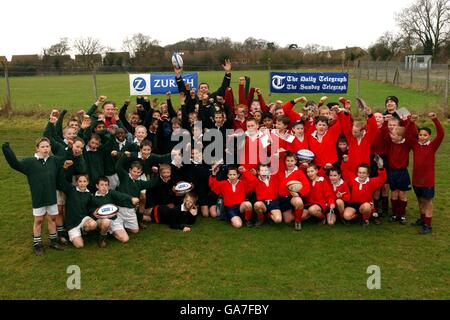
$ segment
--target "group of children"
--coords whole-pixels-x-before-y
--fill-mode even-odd
[[[36,153],[31,157],[18,160],[7,142],[1,148],[9,165],[27,176],[31,191],[34,220],[33,235],[33,249],[38,256],[43,253],[41,233],[43,220],[47,215],[50,246],[61,251],[69,240],[77,248],[83,247],[86,233],[99,230],[99,247],[106,247],[108,233],[123,243],[129,240],[128,234],[147,228],[148,223],[167,224],[172,228],[188,232],[198,215],[228,220],[234,228],[260,226],[267,221],[275,223],[293,223],[295,231],[302,230],[302,221],[312,217],[322,224],[334,225],[338,219],[345,224],[355,219],[365,226],[381,223],[380,217],[388,214],[388,196],[391,192],[391,221],[406,224],[407,191],[412,189],[408,171],[409,153],[413,151],[413,171],[412,184],[419,203],[420,217],[415,223],[424,235],[431,232],[435,154],[444,137],[444,130],[434,113],[428,114],[436,129],[436,137],[431,140],[431,129],[416,127],[417,116],[400,117],[397,113],[398,99],[392,95],[386,98],[384,113],[375,113],[368,107],[362,108],[364,122],[352,114],[350,101],[345,98],[326,104],[326,96],[317,103],[301,97],[283,104],[280,100],[267,106],[259,89],[250,87],[250,78],[239,78],[239,96],[236,103],[231,86],[231,63],[225,60],[223,84],[216,92],[210,94],[208,84],[202,82],[197,90],[184,83],[181,69],[175,69],[181,104],[178,112],[174,109],[169,92],[166,102],[160,104],[145,97],[137,97],[136,110],[127,116],[128,100],[118,111],[114,103],[101,96],[87,112],[81,111],[69,119],[67,126],[63,126],[66,111],[53,110],[42,137],[36,141]],[[105,204],[112,204],[118,207],[117,216],[106,218],[98,214],[98,209]],[[194,189],[184,194],[174,189],[181,182],[186,182]],[[300,113],[293,109],[297,103],[303,103]]]

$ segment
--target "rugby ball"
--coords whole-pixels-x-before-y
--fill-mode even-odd
[[[286,187],[288,191],[294,192],[298,192],[302,187],[303,186],[301,182],[296,180],[292,180],[292,181],[287,182]]]
[[[179,69],[183,68],[183,60],[180,54],[176,52],[175,51],[172,55],[172,64],[175,68]]]
[[[114,217],[117,213],[119,209],[116,205],[112,204],[106,204],[99,207],[94,214],[95,217],[104,219]]]
[[[173,187],[173,190],[177,197],[178,196],[182,196],[189,192],[193,190],[193,184],[188,182],[180,181]]]
[[[313,160],[315,155],[314,154],[313,152],[307,149],[302,149],[297,152],[297,156],[300,161],[306,160],[307,161],[311,161]]]

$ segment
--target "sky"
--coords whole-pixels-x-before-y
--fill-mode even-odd
[[[282,47],[294,43],[301,47],[315,43],[336,49],[357,46],[366,48],[376,41],[385,31],[396,31],[395,13],[411,5],[414,0],[379,0],[375,1],[351,0],[285,0],[265,1],[225,0],[217,1],[211,0],[187,1],[174,0],[166,1],[122,0],[96,1],[92,0],[64,1],[37,0],[33,1],[15,0],[2,1],[0,24],[0,54],[10,59],[12,54],[40,54],[42,49],[58,42],[60,38],[67,37],[71,44],[75,39],[89,36],[99,39],[103,45],[122,52],[122,41],[136,33],[142,33],[160,41],[162,46],[193,37],[211,37],[215,38],[228,37],[232,40],[242,42],[249,37],[276,42]]]

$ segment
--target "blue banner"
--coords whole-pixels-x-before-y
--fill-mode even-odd
[[[270,77],[270,93],[303,93],[308,94],[323,93],[336,94],[347,93],[348,87],[348,73],[303,73],[281,72],[271,72]]]
[[[172,93],[178,93],[178,87],[175,78],[175,74],[150,74],[150,91],[152,95],[159,94],[164,94],[169,91]],[[198,73],[186,73],[182,75],[182,77],[185,83],[189,83],[191,88],[198,88]]]

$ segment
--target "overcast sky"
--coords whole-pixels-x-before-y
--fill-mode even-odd
[[[142,33],[160,41],[161,45],[166,45],[192,37],[229,37],[234,41],[243,41],[249,37],[259,38],[273,41],[282,46],[293,43],[302,46],[314,43],[339,49],[348,46],[358,46],[366,48],[387,30],[396,30],[395,13],[410,5],[414,0],[381,0],[373,1],[351,0],[302,0],[248,1],[242,0],[200,1],[178,0],[160,1],[138,0],[119,1],[115,0],[40,1],[8,0],[1,3],[0,32],[0,55],[5,55],[10,59],[12,54],[28,54],[41,53],[43,48],[58,42],[60,38],[67,37],[72,41],[77,38],[90,36],[100,39],[103,45],[113,48],[121,52],[123,39],[135,33]]]

